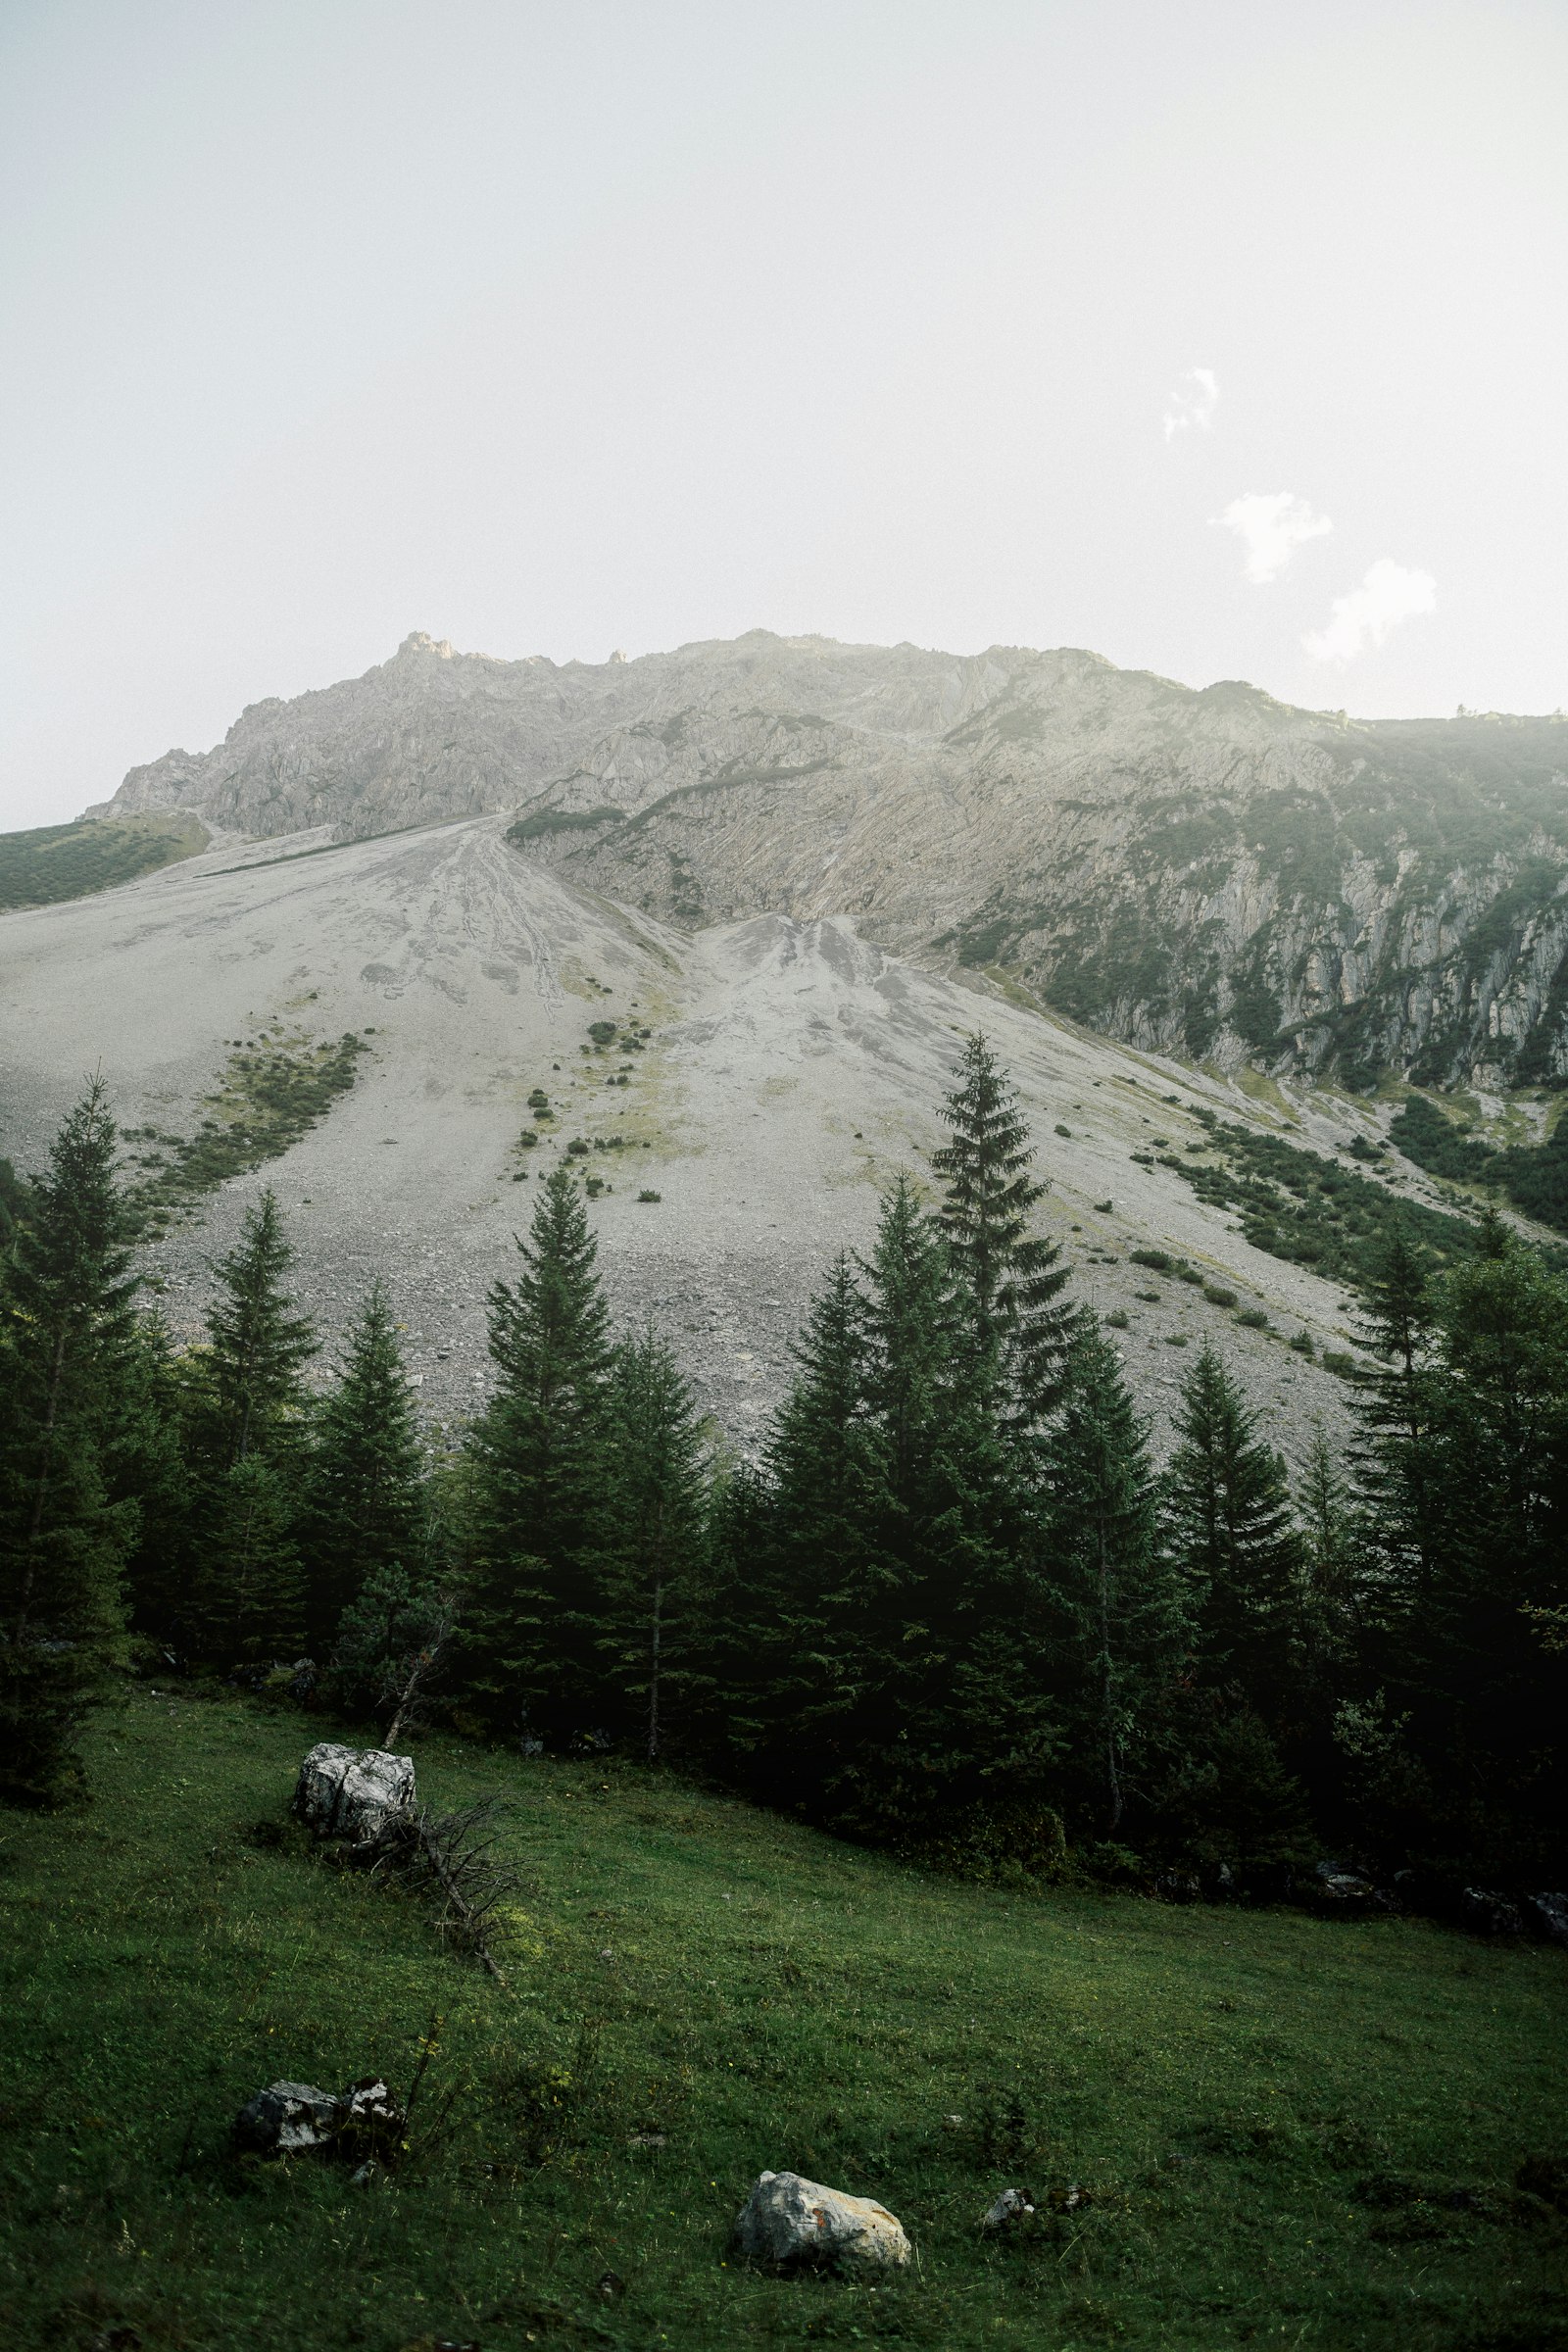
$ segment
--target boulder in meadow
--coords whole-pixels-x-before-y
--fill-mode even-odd
[[[777,2270],[834,2268],[861,2276],[904,2268],[911,2258],[910,2244],[899,2221],[879,2203],[834,2190],[790,2172],[763,2172],[756,2183],[737,2221],[736,2237],[740,2251],[751,2259]]]

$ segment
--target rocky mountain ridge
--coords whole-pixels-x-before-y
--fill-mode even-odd
[[[603,664],[466,656],[417,633],[364,678],[250,707],[212,753],[173,753],[127,775],[109,811],[185,808],[223,831],[270,836],[316,826],[354,840],[463,815],[514,811],[513,843],[589,889],[688,933],[772,911],[803,921],[848,915],[864,937],[932,967],[983,969],[1037,1003],[1146,1051],[1369,1087],[1390,1070],[1428,1085],[1568,1085],[1568,719],[1488,716],[1375,722],[1294,709],[1237,681],[1196,691],[1083,652],[994,648],[974,657],[758,633]]]

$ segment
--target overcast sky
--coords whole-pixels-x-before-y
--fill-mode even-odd
[[[471,651],[597,660],[757,627],[952,648],[1076,645],[1196,684],[1244,676],[1288,700],[1379,715],[1568,706],[1568,7],[1207,0],[551,0],[7,4],[0,11],[0,825],[53,822],[111,793],[129,763],[217,741],[245,703],[362,671],[417,627]]]

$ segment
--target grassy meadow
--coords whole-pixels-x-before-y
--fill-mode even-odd
[[[422,1899],[313,1848],[286,1814],[298,1757],[330,1724],[179,1687],[131,1690],[96,1726],[89,1805],[0,1822],[5,2033],[0,2070],[0,2342],[82,2352],[462,2344],[738,2352],[738,2347],[867,2343],[966,2347],[1465,2347],[1471,2352],[1568,2347],[1568,2219],[1541,2189],[1567,2153],[1568,1957],[1544,1948],[1494,1949],[1416,1920],[1327,1924],[1293,1912],[1169,1908],[1126,1894],[984,1888],[921,1875],[720,1797],[621,1767],[514,1760],[434,1737],[416,1748],[422,1793],[439,1807],[496,1789],[511,1801],[505,1838],[522,1876],[503,1987],[438,1940]],[[917,2267],[883,2289],[755,2276],[733,2260],[728,2231],[762,2168],[790,2168],[889,2204],[915,2241]],[[405,2093],[431,2039],[402,2167],[365,2187],[320,2158],[270,2165],[230,2153],[229,2121],[255,2088],[284,2076],[335,2088],[375,2070]],[[988,2243],[977,2221],[1009,2182],[1054,2205],[1025,2241]]]

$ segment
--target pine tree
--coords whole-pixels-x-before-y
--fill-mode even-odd
[[[123,1582],[133,1631],[169,1646],[176,1642],[184,1619],[192,1492],[183,1447],[181,1370],[166,1324],[157,1313],[139,1313],[114,1382],[104,1448],[106,1487],[112,1500],[135,1505],[136,1531],[125,1559]]]
[[[296,1539],[298,1477],[293,1464],[255,1446],[220,1472],[205,1492],[193,1617],[204,1654],[231,1665],[259,1666],[299,1655],[307,1633],[305,1581]]]
[[[1297,1515],[1301,1537],[1302,1584],[1302,1629],[1309,1678],[1323,1693],[1344,1687],[1350,1676],[1365,1625],[1365,1596],[1360,1548],[1350,1494],[1320,1418],[1316,1420],[1298,1494]]]
[[[884,1200],[874,1249],[860,1267],[859,1374],[844,1383],[859,1424],[843,1488],[854,1503],[841,1574],[815,1577],[797,1549],[795,1586],[816,1636],[815,1690],[796,1710],[793,1728],[801,1795],[859,1834],[907,1841],[956,1833],[957,1819],[993,1796],[1004,1810],[1032,1802],[1045,1714],[1023,1618],[1024,1585],[1010,1543],[1016,1517],[1007,1456],[978,1385],[964,1310],[944,1238],[903,1177]],[[780,1491],[778,1517],[782,1529],[808,1525],[813,1504],[808,1473],[804,1492]],[[853,1308],[840,1277],[817,1329],[828,1336]]]
[[[608,1467],[603,1510],[598,1641],[609,1709],[653,1765],[664,1754],[688,1681],[697,1667],[698,1614],[702,1600],[706,1519],[701,1436],[692,1397],[667,1343],[651,1329],[617,1348],[611,1387]]]
[[[296,1650],[306,1632],[304,1578],[295,1539],[306,1466],[310,1399],[302,1370],[318,1347],[308,1322],[296,1315],[283,1284],[292,1260],[274,1197],[269,1189],[243,1219],[240,1241],[216,1268],[220,1291],[208,1316],[208,1346],[189,1360],[187,1440],[195,1489],[191,1518],[191,1589],[187,1612],[188,1634],[202,1653],[221,1660],[255,1662]]]
[[[1200,1673],[1210,1688],[1231,1685],[1267,1725],[1278,1726],[1290,1712],[1300,1556],[1283,1462],[1257,1436],[1257,1421],[1212,1348],[1204,1347],[1185,1386],[1177,1426],[1180,1442],[1167,1473],[1166,1494],[1169,1541],[1188,1591]]]
[[[611,1350],[594,1237],[567,1169],[557,1166],[541,1186],[527,1243],[517,1242],[523,1267],[514,1284],[496,1282],[490,1298],[490,1349],[499,1374],[497,1390],[473,1433],[475,1553],[473,1594],[465,1638],[469,1694],[494,1719],[556,1740],[590,1727],[598,1683],[593,1570],[605,1478]]]
[[[1186,1638],[1181,1596],[1160,1542],[1157,1482],[1149,1458],[1147,1431],[1137,1418],[1117,1351],[1098,1330],[1083,1333],[1073,1349],[1063,1406],[1046,1441],[1043,1480],[1048,1501],[1046,1570],[1062,1619],[1052,1677],[1072,1737],[1063,1774],[1084,1798],[1084,1810],[1107,1836],[1120,1835],[1130,1792],[1160,1730],[1162,1706]]]
[[[1568,1675],[1537,1637],[1538,1618],[1568,1601],[1568,1286],[1496,1221],[1472,1258],[1452,1267],[1438,1288],[1425,1451],[1429,1478],[1424,1575],[1396,1613],[1389,1649],[1390,1680],[1412,1719],[1411,1735],[1473,1860],[1485,1858],[1533,1822],[1535,1837],[1557,1839],[1568,1788]]]
[[[14,1798],[44,1799],[73,1768],[78,1727],[118,1655],[123,1628],[121,1571],[136,1527],[134,1503],[110,1501],[104,1459],[117,1375],[132,1342],[136,1280],[128,1271],[125,1219],[115,1178],[115,1130],[103,1082],[95,1079],[57,1134],[46,1173],[33,1184],[15,1232],[3,1295],[4,1325],[0,1345],[0,1790]]]
[[[996,1380],[1003,1420],[1015,1432],[1033,1429],[1051,1412],[1060,1396],[1065,1362],[1077,1319],[1060,1298],[1069,1278],[1058,1247],[1029,1233],[1030,1215],[1049,1189],[1030,1174],[1034,1156],[1016,1096],[981,1035],[965,1040],[960,1084],[947,1099],[941,1115],[954,1132],[953,1141],[932,1153],[932,1164],[947,1188],[939,1216],[957,1280],[972,1318],[980,1378]]]
[[[208,1316],[208,1347],[203,1375],[202,1444],[210,1458],[225,1469],[242,1462],[254,1451],[273,1452],[281,1433],[295,1431],[305,1404],[302,1368],[318,1349],[310,1323],[294,1314],[283,1282],[295,1255],[285,1237],[275,1197],[269,1188],[243,1219],[240,1243],[217,1265],[219,1295]]]
[[[397,1563],[413,1563],[422,1548],[425,1466],[394,1320],[383,1286],[374,1282],[349,1334],[337,1384],[318,1408],[302,1536],[309,1572],[309,1611],[312,1639],[323,1647],[368,1577]]]
[[[1431,1372],[1436,1311],[1425,1265],[1402,1227],[1396,1228],[1372,1273],[1360,1321],[1360,1337],[1380,1367],[1356,1391],[1357,1437],[1351,1457],[1359,1510],[1369,1548],[1381,1565],[1381,1581],[1396,1608],[1418,1607],[1430,1567],[1434,1513],[1440,1498],[1431,1447],[1436,1393]]]

